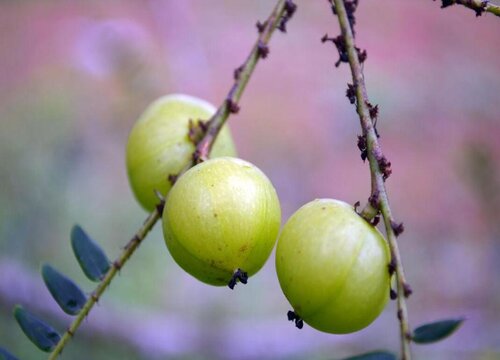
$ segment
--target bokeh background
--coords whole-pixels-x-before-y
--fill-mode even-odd
[[[73,224],[81,224],[104,248],[113,259],[147,216],[131,195],[126,176],[124,150],[129,130],[149,102],[166,93],[187,93],[220,104],[232,83],[232,71],[243,62],[256,38],[255,23],[268,15],[275,1],[212,0],[74,1],[0,1],[0,344],[23,359],[44,359],[23,335],[11,315],[13,305],[19,302],[63,331],[71,319],[61,313],[44,287],[38,269],[46,261],[73,278],[89,293],[95,286],[84,278],[71,251],[68,235]],[[407,227],[399,242],[407,274],[415,292],[408,302],[411,323],[415,325],[447,317],[464,316],[468,319],[456,335],[436,345],[414,347],[415,359],[500,359],[500,110],[500,21],[489,13],[476,19],[473,12],[460,6],[441,10],[437,1],[363,0],[357,13],[357,44],[368,51],[365,73],[370,100],[380,105],[379,129],[383,148],[394,167],[387,185],[394,213]],[[184,273],[169,256],[158,225],[114,282],[66,350],[61,359],[335,359],[373,349],[400,349],[394,301],[374,324],[357,334],[337,336],[320,333],[306,326],[301,332],[285,319],[289,307],[278,286],[273,259],[245,286],[238,285],[234,291],[204,285]],[[284,221],[301,205],[318,197],[333,197],[349,202],[366,201],[369,194],[369,167],[360,160],[355,138],[361,132],[354,108],[345,97],[346,83],[351,81],[347,65],[333,67],[338,55],[332,44],[320,44],[323,34],[338,35],[338,25],[325,1],[297,0],[299,7],[285,35],[278,33],[272,38],[269,58],[259,64],[242,99],[240,113],[229,119],[240,156],[258,165],[274,183],[282,203]]]

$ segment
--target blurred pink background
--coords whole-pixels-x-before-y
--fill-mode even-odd
[[[220,105],[231,85],[233,70],[243,62],[256,39],[255,21],[266,19],[275,1],[129,0],[118,2],[2,1],[0,7],[0,344],[24,359],[44,358],[21,333],[10,312],[19,301],[63,331],[71,320],[59,312],[38,275],[40,264],[47,261],[79,282],[88,293],[94,288],[81,273],[71,251],[68,234],[74,222],[82,225],[114,258],[147,216],[134,201],[126,178],[124,151],[129,129],[148,104],[165,93],[187,93]],[[369,53],[364,67],[370,101],[380,106],[379,127],[382,147],[392,164],[393,174],[386,182],[394,215],[406,225],[400,244],[407,276],[415,292],[407,303],[412,326],[447,317],[465,316],[468,320],[454,336],[438,344],[413,347],[415,359],[500,359],[500,128],[500,20],[489,13],[477,19],[472,11],[456,6],[441,11],[439,1],[361,1],[357,14],[357,45]],[[322,334],[306,326],[301,332],[285,319],[290,308],[279,287],[274,268],[274,258],[245,286],[238,285],[234,291],[207,286],[186,275],[170,258],[158,226],[116,280],[65,351],[61,359],[336,359],[374,349],[400,350],[394,301],[374,324],[359,333],[343,336]],[[260,167],[274,183],[283,207],[283,223],[298,207],[315,198],[326,197],[365,203],[370,191],[368,166],[361,161],[355,141],[361,129],[354,109],[345,96],[346,83],[352,81],[346,63],[335,69],[336,48],[319,40],[324,34],[337,35],[340,29],[326,1],[296,0],[299,9],[288,25],[288,34],[275,33],[271,41],[269,58],[259,63],[241,102],[241,112],[229,119],[240,156]]]

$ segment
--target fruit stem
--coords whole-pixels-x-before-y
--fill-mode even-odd
[[[49,360],[55,360],[77,330],[84,319],[89,313],[110,284],[113,279],[119,271],[125,264],[144,239],[149,232],[154,226],[161,216],[162,204],[159,205],[148,217],[140,228],[128,243],[127,243],[119,257],[112,263],[112,265],[99,284],[88,299],[68,329],[63,335],[58,343],[49,356]]]
[[[235,71],[235,82],[231,88],[226,99],[209,121],[203,137],[199,142],[193,154],[193,162],[189,164],[176,176],[169,176],[169,180],[173,183],[189,168],[207,158],[210,153],[213,143],[231,113],[236,113],[238,109],[238,103],[260,57],[265,58],[269,50],[267,46],[274,31],[278,27],[281,31],[286,32],[286,24],[296,9],[296,5],[290,0],[279,0],[265,24],[258,23],[259,36],[257,41],[244,64]],[[122,253],[112,264],[109,270],[89,298],[78,315],[71,324],[49,356],[49,360],[55,360],[61,353],[65,346],[73,336],[84,319],[90,312],[101,296],[107,289],[115,276],[133,254],[143,240],[161,217],[165,201],[161,199],[154,211],[148,215],[142,226],[126,245]],[[245,278],[240,274],[240,282]]]
[[[247,284],[248,280],[248,274],[239,268],[234,271],[232,276],[229,282],[228,281],[228,286],[232,291],[239,280],[242,284]]]
[[[208,126],[204,138],[198,142],[196,149],[193,155],[193,164],[199,163],[207,159],[214,141],[222,127],[231,113],[236,113],[240,110],[238,103],[247,84],[260,58],[266,58],[269,52],[268,44],[274,31],[278,28],[285,33],[286,30],[285,25],[296,10],[296,5],[290,0],[280,0],[277,4],[268,18],[264,23],[257,22],[257,26],[259,34],[258,38],[250,53],[244,63],[234,71],[234,83],[228,93],[225,100],[213,116],[208,122]]]
[[[369,203],[365,209],[378,208],[383,217],[392,258],[391,263],[396,276],[397,284],[397,313],[400,325],[401,349],[401,359],[406,360],[411,360],[410,340],[411,341],[409,321],[405,298],[411,294],[411,290],[406,280],[396,237],[403,230],[402,225],[395,222],[391,212],[389,201],[384,182],[390,173],[390,164],[384,156],[378,141],[378,135],[374,124],[372,120],[374,107],[369,103],[367,93],[361,61],[365,60],[366,54],[355,47],[353,31],[350,19],[353,19],[353,8],[349,15],[343,0],[330,0],[332,8],[337,15],[340,25],[343,42],[342,46],[337,46],[342,59],[343,54],[347,55],[347,60],[350,66],[354,87],[358,114],[366,143],[367,157],[369,161],[371,177],[371,194]]]

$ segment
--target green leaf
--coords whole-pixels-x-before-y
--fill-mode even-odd
[[[45,264],[42,268],[42,277],[48,289],[63,311],[71,315],[77,315],[86,302],[86,297],[81,289],[70,279],[60,273],[49,265]]]
[[[396,360],[396,356],[393,354],[389,352],[385,351],[374,351],[370,352],[354,356],[343,359],[344,360]]]
[[[110,268],[110,263],[104,252],[84,231],[80,226],[76,225],[72,228],[71,235],[71,242],[74,253],[85,275],[91,280],[97,282],[101,280]]]
[[[37,347],[43,351],[48,352],[52,351],[59,341],[61,336],[50,326],[27,311],[19,305],[16,305],[14,309],[14,316],[22,330],[25,334]]]
[[[462,323],[466,319],[462,318],[459,318],[457,319],[449,319],[435,322],[423,325],[415,329],[412,336],[412,340],[416,343],[425,344],[439,341],[447,337],[457,330]]]
[[[5,349],[1,347],[0,348],[0,360],[18,360],[18,358],[13,355]]]

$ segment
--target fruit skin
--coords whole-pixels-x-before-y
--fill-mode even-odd
[[[152,211],[159,201],[154,192],[155,189],[165,196],[171,188],[171,184],[168,180],[168,175],[176,175],[188,164],[195,148],[193,143],[188,139],[189,120],[208,120],[215,113],[216,109],[206,101],[188,95],[174,94],[162,97],[155,101],[148,107],[135,124],[130,133],[126,149],[126,163],[129,181],[134,195],[143,208],[148,211]],[[211,157],[230,156],[236,156],[234,144],[228,127],[224,126],[218,136],[211,151]]]
[[[388,301],[390,286],[390,278],[388,270],[388,264],[390,260],[390,251],[386,242],[379,231],[359,216],[350,205],[341,201],[329,199],[319,199],[306,204],[293,214],[284,227],[278,241],[276,253],[276,266],[278,278],[282,289],[297,315],[315,329],[329,333],[340,334],[355,332],[369,325],[381,312]]]
[[[281,219],[280,205],[275,189],[263,172],[249,162],[237,158],[224,157],[208,160],[188,170],[175,184],[170,191],[163,213],[163,231],[167,247],[175,261],[186,271],[201,281],[213,285],[227,285],[234,271],[239,268],[251,276],[261,268],[269,257],[278,236]]]

